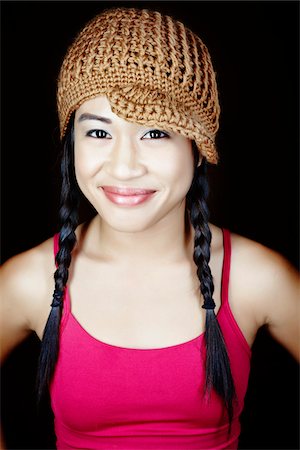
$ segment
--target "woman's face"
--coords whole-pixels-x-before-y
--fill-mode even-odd
[[[106,223],[116,230],[130,232],[142,231],[156,224],[183,217],[185,208],[185,198],[192,181],[194,170],[194,163],[191,141],[181,135],[151,127],[128,122],[114,114],[106,97],[100,96],[82,103],[75,115],[74,132],[75,172],[80,189]]]

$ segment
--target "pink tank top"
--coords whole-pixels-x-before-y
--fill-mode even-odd
[[[228,287],[230,267],[230,233],[223,229],[224,251],[221,303],[217,318],[222,329],[230,359],[238,400],[235,410],[231,433],[228,436],[228,420],[218,396],[213,391],[209,403],[203,396],[205,373],[203,361],[205,357],[204,338],[203,334],[187,342],[162,348],[150,349],[138,349],[121,347],[105,343],[91,336],[80,324],[72,314],[69,294],[67,288],[60,332],[60,347],[58,360],[50,391],[58,449],[75,449],[164,450],[237,449],[240,430],[239,417],[243,408],[250,368],[251,351],[232,314],[228,300]],[[58,235],[54,239],[54,252],[58,251]]]

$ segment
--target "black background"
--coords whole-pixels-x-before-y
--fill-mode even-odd
[[[148,2],[54,1],[1,1],[1,258],[3,263],[7,258],[39,243],[57,231],[57,213],[59,194],[59,171],[58,166],[59,144],[55,99],[56,77],[67,47],[83,24],[104,8],[117,5],[147,7],[167,13],[182,21],[200,36],[209,48],[217,75],[221,107],[221,119],[217,143],[220,155],[220,164],[209,171],[211,190],[210,205],[212,222],[257,241],[281,253],[297,267],[299,263],[299,127],[299,3],[286,1],[209,1]],[[260,330],[253,348],[252,368],[243,416],[240,448],[271,449],[299,449],[299,375],[298,366],[288,353],[269,337],[266,330]],[[21,449],[52,448],[54,442],[51,411],[44,409],[38,417],[35,410],[34,395],[34,379],[39,343],[33,335],[10,355],[3,368],[1,377],[2,397],[2,419],[8,447]]]

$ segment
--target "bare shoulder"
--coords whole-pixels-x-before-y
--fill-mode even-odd
[[[288,293],[290,289],[294,289],[299,281],[299,275],[297,271],[288,260],[279,253],[259,243],[239,235],[232,233],[231,238],[232,253],[231,258],[231,270],[230,275],[232,283],[241,289],[241,294],[254,304],[257,301],[262,310],[269,310],[269,306],[273,305],[277,297],[282,298],[283,292]],[[265,317],[261,317],[262,324],[269,323],[269,312]],[[268,306],[265,309],[264,305]]]
[[[263,325],[267,325],[271,334],[295,356],[299,357],[299,350],[296,340],[299,335],[300,303],[300,296],[299,274],[296,269],[287,259],[277,252],[259,243],[233,233],[231,235],[232,249],[230,279],[233,304],[242,303],[244,310],[256,323],[257,328]]]
[[[15,256],[6,261],[1,267],[0,272],[1,300],[0,304],[1,310],[1,330],[2,343],[5,342],[8,351],[20,341],[26,337],[31,331],[35,331],[40,337],[49,313],[52,294],[54,287],[53,275],[55,268],[53,253],[53,240],[52,238],[31,249]]]
[[[27,294],[31,297],[39,296],[48,283],[50,274],[53,274],[53,269],[55,269],[53,251],[53,239],[50,238],[37,246],[24,252],[12,257],[3,264],[0,269],[1,279],[1,284],[3,289],[7,289],[6,293],[17,294],[20,299],[21,294]]]

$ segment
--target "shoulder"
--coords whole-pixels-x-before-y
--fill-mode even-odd
[[[0,271],[1,275],[1,281],[5,287],[9,287],[13,289],[29,291],[33,291],[33,285],[37,288],[43,283],[45,276],[49,271],[49,266],[51,270],[55,266],[54,262],[53,239],[52,237],[37,246],[12,257],[5,262],[1,267]],[[37,283],[33,283],[34,280]]]
[[[237,285],[243,285],[247,290],[248,296],[258,300],[263,296],[265,302],[282,294],[282,285],[286,288],[293,285],[300,279],[297,271],[287,259],[279,253],[259,243],[239,235],[231,233],[231,280]]]
[[[53,276],[55,269],[53,246],[53,238],[50,238],[39,245],[15,256],[6,261],[1,267],[0,272],[1,296],[1,316],[6,323],[10,323],[12,328],[17,332],[22,330],[24,334],[31,331],[36,331],[39,335],[50,311],[50,307],[51,299],[54,287],[54,281]]]
[[[233,302],[241,302],[258,327],[266,325],[273,336],[293,354],[298,357],[295,341],[299,331],[300,307],[299,298],[300,288],[298,271],[286,258],[277,252],[259,243],[231,232],[231,246],[232,244],[230,279]]]

